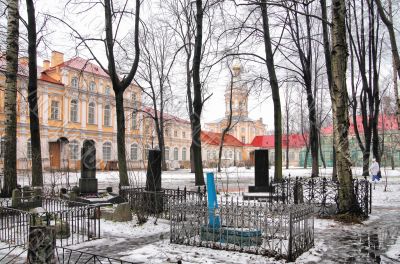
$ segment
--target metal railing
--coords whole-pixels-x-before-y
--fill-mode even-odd
[[[39,225],[56,226],[57,245],[63,246],[76,244],[100,238],[100,219],[99,215],[100,209],[96,206],[58,199],[41,197],[41,209],[28,211],[11,207],[11,200],[2,200],[0,210],[0,241],[13,245],[27,245],[30,226]]]
[[[161,213],[155,213],[155,216],[167,219],[169,219],[169,215],[170,209],[171,204],[182,203],[186,202],[191,201],[198,203],[205,202],[206,195],[206,191],[205,187],[202,188],[198,187],[197,191],[193,191],[187,190],[185,186],[184,189],[179,189],[179,187],[176,189],[163,189],[159,192],[161,192],[163,206],[162,207],[163,209]],[[147,204],[145,200],[147,191],[146,192],[145,187],[122,186],[120,190],[120,195],[129,203],[132,210],[135,211],[143,210],[143,205]]]
[[[300,205],[291,205],[253,201],[224,201],[215,209],[211,210],[204,205],[193,203],[178,203],[170,206],[170,242],[173,243],[194,246],[259,254],[279,258],[284,258],[290,261],[295,259],[314,245],[314,223],[312,206],[304,204]]]
[[[274,194],[267,198],[267,201],[271,203],[296,204],[303,203],[315,205],[318,215],[322,217],[337,214],[339,211],[339,193],[342,187],[337,180],[335,181],[322,177],[307,178],[295,177],[289,177],[281,181],[272,183],[274,190]],[[355,196],[355,200],[353,206],[360,210],[363,216],[366,217],[371,213],[372,203],[372,185],[368,180],[360,179],[353,179],[352,185],[348,188],[352,188]]]

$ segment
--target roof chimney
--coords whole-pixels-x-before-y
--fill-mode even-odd
[[[64,54],[60,52],[56,51],[52,51],[51,56],[51,66],[53,67],[63,63],[64,61]]]
[[[47,60],[43,60],[43,70],[46,70],[50,68],[50,61],[46,59]]]
[[[29,62],[29,61],[28,57],[24,56],[25,57],[20,57],[18,61],[19,64],[27,65]]]

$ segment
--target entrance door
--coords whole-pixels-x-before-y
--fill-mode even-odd
[[[51,169],[60,169],[60,161],[61,143],[59,142],[49,142],[49,147],[50,161],[50,165]]]

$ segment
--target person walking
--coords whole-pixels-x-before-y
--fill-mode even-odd
[[[379,181],[380,179],[380,168],[378,163],[374,157],[372,160],[372,163],[369,169],[370,172],[372,176],[372,181]]]

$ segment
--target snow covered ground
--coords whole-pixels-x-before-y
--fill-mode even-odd
[[[393,170],[383,169],[383,179],[374,185],[372,215],[362,224],[354,225],[344,224],[331,220],[315,219],[315,247],[297,258],[296,263],[369,263],[373,262],[388,263],[400,263],[400,169]],[[172,244],[169,243],[169,224],[167,220],[150,218],[148,222],[143,225],[137,225],[135,220],[123,224],[101,219],[102,239],[87,242],[71,247],[72,248],[129,261],[137,263],[176,263],[180,260],[184,263],[283,263],[286,261],[272,259],[257,255],[235,252],[230,252]],[[228,168],[221,173],[217,174],[217,187],[220,191],[247,192],[247,186],[254,184],[254,169],[236,168]],[[163,172],[162,185],[166,188],[174,188],[188,186],[194,186],[194,175],[185,170]],[[97,176],[100,186],[112,186],[116,188],[118,181],[118,172],[99,172]],[[284,170],[284,176],[310,176],[310,170],[299,168]],[[145,182],[145,173],[142,171],[130,172],[130,178],[134,184],[142,186]],[[79,174],[71,174],[69,179],[72,186],[78,181]],[[321,169],[321,175],[330,177],[331,169]],[[355,168],[353,172],[355,176],[361,176],[362,168]],[[51,184],[48,179],[50,175],[46,175],[47,184]],[[19,181],[27,181],[20,176]],[[64,177],[61,181],[66,182]],[[269,173],[273,175],[273,170]]]

